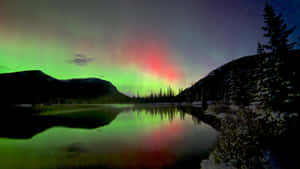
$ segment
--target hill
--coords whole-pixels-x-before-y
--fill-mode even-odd
[[[192,102],[195,101],[203,101],[201,100],[216,102],[229,105],[259,105],[262,101],[260,96],[266,92],[265,86],[263,84],[273,78],[277,79],[278,67],[274,66],[268,66],[266,61],[271,60],[273,56],[272,54],[265,54],[264,56],[256,55],[243,57],[232,61],[210,72],[207,76],[200,80],[190,87],[181,92],[178,96],[181,100]],[[285,67],[285,73],[289,75],[289,80],[292,84],[284,89],[279,91],[284,95],[288,95],[287,97],[291,95],[295,96],[293,101],[294,103],[299,102],[300,86],[300,68],[297,64],[300,57],[300,50],[289,51],[291,52],[286,56],[282,56],[287,60]],[[276,65],[280,65],[282,63],[276,63]],[[275,83],[270,85],[276,85]],[[292,93],[289,91],[293,90]]]
[[[0,89],[1,97],[0,99],[1,103],[23,104],[26,103],[30,104],[35,103],[104,103],[117,102],[128,101],[129,97],[126,96],[118,91],[116,87],[109,82],[104,80],[93,78],[81,79],[59,80],[52,77],[46,74],[41,71],[23,71],[25,72],[20,72],[0,74]]]

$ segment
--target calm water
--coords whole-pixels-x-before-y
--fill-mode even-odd
[[[175,108],[161,108],[153,110],[153,109],[124,110],[117,113],[116,117],[112,118],[110,122],[101,127],[95,128],[78,128],[51,126],[29,138],[18,139],[14,138],[0,138],[0,169],[73,169],[80,168],[84,169],[105,168],[173,168],[180,168],[188,166],[191,168],[199,168],[201,159],[207,158],[215,143],[218,133],[213,128],[190,115],[186,114]],[[72,112],[64,113],[60,115],[56,113],[56,116],[62,116],[75,117],[80,115],[80,119],[84,119],[88,117],[97,117],[104,112],[95,110],[87,112],[81,110],[78,112]],[[96,122],[98,118],[93,118]]]

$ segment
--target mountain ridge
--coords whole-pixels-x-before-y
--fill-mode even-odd
[[[89,102],[94,103],[118,102],[124,101],[129,99],[129,97],[119,92],[115,86],[111,82],[104,80],[96,78],[88,78],[74,79],[60,80],[52,77],[39,70],[30,70],[26,71],[7,73],[0,74],[0,81],[1,103],[12,103],[16,104],[31,103],[80,103],[84,102],[89,103]]]
[[[182,100],[190,102],[197,101],[210,101],[228,105],[249,105],[260,104],[265,101],[261,99],[259,95],[267,90],[260,85],[274,76],[278,72],[276,64],[272,66],[269,66],[264,63],[274,57],[271,53],[262,55],[252,55],[239,58],[225,64],[213,70],[193,85],[183,90],[178,96]],[[283,56],[287,61],[286,67],[288,67],[287,72],[290,75],[288,80],[292,82],[292,87],[294,91],[291,93],[282,93],[286,95],[292,94],[296,95],[300,90],[300,67],[296,65],[300,56],[300,50],[294,50],[289,52],[286,56]],[[293,97],[295,103],[299,102],[299,95]]]

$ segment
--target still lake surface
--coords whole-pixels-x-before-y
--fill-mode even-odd
[[[94,109],[81,109],[77,111],[69,111],[61,113],[57,112],[53,115],[49,114],[43,115],[43,119],[51,119],[56,122],[53,125],[43,126],[43,129],[27,138],[0,137],[0,168],[7,169],[94,169],[98,168],[137,169],[155,168],[159,169],[166,168],[200,168],[200,164],[201,160],[207,158],[209,154],[213,149],[217,139],[218,132],[210,126],[193,116],[174,107],[172,108],[160,108],[126,109],[118,108],[117,112],[110,112]],[[110,114],[114,114],[113,117],[109,117],[109,121],[102,124],[96,123],[104,118],[103,114]],[[59,125],[63,123],[63,119],[74,125]],[[49,120],[41,123],[44,124],[50,124]],[[83,122],[88,122],[88,128]],[[77,120],[85,120],[81,123]],[[26,122],[22,125],[26,128]],[[39,126],[29,127],[31,129]],[[29,125],[35,122],[30,121]],[[94,122],[96,126],[90,124]],[[72,123],[80,123],[78,125]]]

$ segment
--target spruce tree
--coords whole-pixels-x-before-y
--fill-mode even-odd
[[[263,76],[260,81],[261,85],[260,86],[259,93],[263,101],[263,107],[268,108],[277,111],[281,111],[286,108],[289,101],[289,96],[291,84],[290,81],[291,79],[289,67],[290,63],[288,56],[288,51],[292,49],[296,43],[294,42],[289,42],[289,37],[295,29],[295,27],[288,29],[286,24],[281,14],[277,15],[274,10],[272,6],[267,2],[264,9],[264,20],[265,26],[261,28],[265,31],[264,37],[268,38],[268,44],[263,45],[263,49],[268,49],[271,53],[262,59],[261,68],[261,73]],[[261,43],[257,46],[259,47],[258,51],[261,56],[261,52],[264,52],[261,48]]]
[[[258,55],[262,55],[266,53],[265,52],[264,45],[259,42],[258,41],[257,48],[257,53]]]
[[[272,6],[268,3],[266,3],[264,10],[264,23],[267,24],[261,28],[266,32],[263,37],[269,38],[268,44],[264,45],[265,48],[271,50],[271,52],[275,54],[288,51],[289,50],[293,49],[296,43],[297,42],[293,42],[289,43],[288,37],[292,34],[296,27],[295,26],[289,29],[288,30],[287,25],[282,17],[281,13],[277,15],[274,10]]]

